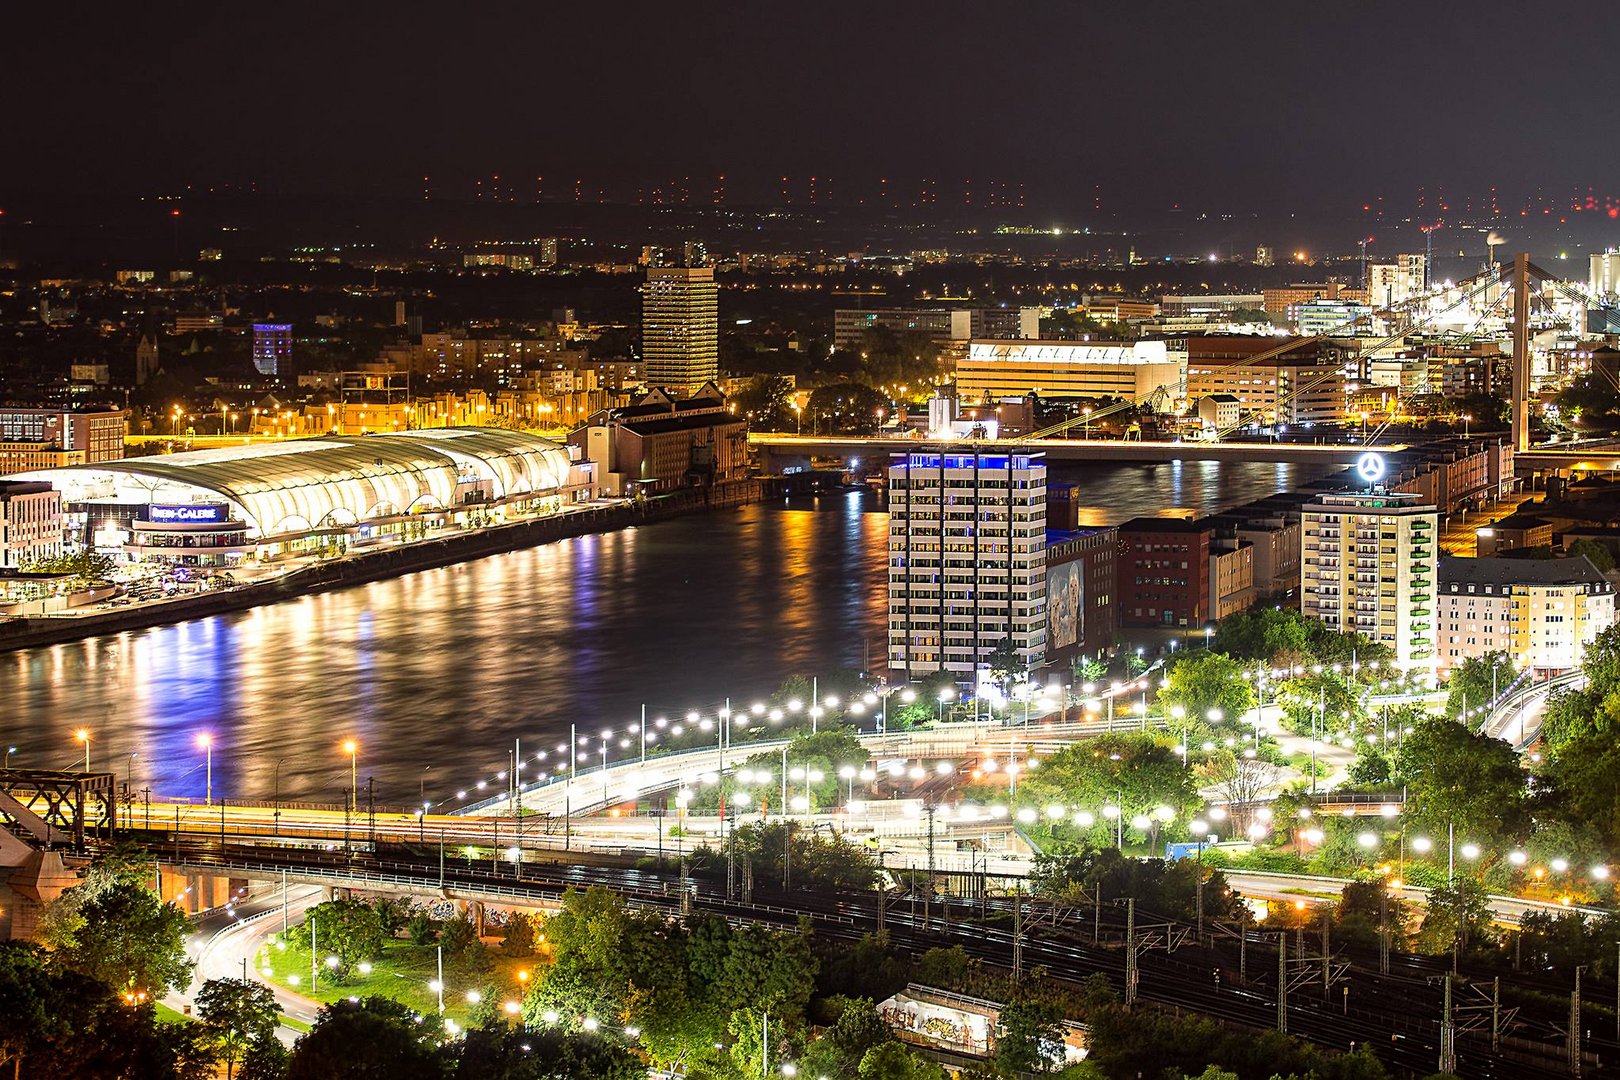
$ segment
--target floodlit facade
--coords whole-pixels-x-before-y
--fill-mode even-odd
[[[551,513],[591,497],[594,466],[560,444],[527,433],[485,428],[446,428],[357,436],[336,436],[205,450],[43,470],[22,474],[21,479],[46,481],[62,493],[69,534],[102,551],[136,558],[166,544],[163,534],[201,531],[214,539],[205,549],[256,549],[262,555],[405,533],[409,525]]]
[[[888,653],[891,667],[913,678],[945,669],[957,674],[959,683],[975,680],[975,672],[988,667],[996,650],[1010,638],[1026,668],[1041,666],[1046,652],[1046,466],[1039,457],[1027,454],[960,454],[910,453],[894,456],[889,467],[890,548]]]
[[[1033,392],[1044,398],[1073,397],[1142,399],[1163,387],[1173,399],[1184,395],[1186,366],[1184,354],[1171,355],[1164,341],[1092,342],[1042,340],[977,340],[970,342],[966,355],[956,362],[956,391],[963,401],[991,400]]]
[[[1438,519],[1437,507],[1422,504],[1416,495],[1377,490],[1324,494],[1301,507],[1303,548],[1301,575],[1301,610],[1306,619],[1317,619],[1336,632],[1358,632],[1391,648],[1401,668],[1431,668],[1435,666],[1435,597]]]
[[[1580,664],[1588,644],[1615,621],[1615,586],[1584,557],[1548,560],[1500,558],[1445,558],[1440,561],[1438,602],[1439,656],[1448,667],[1494,652],[1506,653],[1520,669],[1568,670]]]
[[[713,267],[650,267],[643,292],[643,357],[648,385],[686,394],[694,393],[718,378],[718,333],[717,288]]]

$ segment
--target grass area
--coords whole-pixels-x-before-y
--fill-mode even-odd
[[[395,1000],[418,1012],[430,1014],[437,1010],[437,996],[427,985],[437,975],[435,946],[415,946],[404,940],[387,940],[382,957],[372,960],[369,973],[354,972],[340,981],[321,965],[313,991],[311,981],[311,959],[307,942],[279,943],[272,938],[253,960],[268,981],[324,1003],[355,997],[382,996]],[[455,975],[450,962],[446,961],[444,1000],[446,1017],[465,1027],[472,1006],[465,994],[476,989],[489,998],[498,1016],[506,1000],[521,1000],[523,994],[519,971],[533,971],[536,959],[514,960],[504,956],[492,944],[490,954],[494,967],[479,986]],[[289,1026],[300,1026],[288,1020]]]
[[[194,1019],[158,1001],[154,1006],[157,1021],[161,1024],[190,1024]]]

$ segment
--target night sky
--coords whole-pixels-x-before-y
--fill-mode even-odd
[[[1588,2],[1124,3],[552,3],[464,4],[279,3],[25,4],[8,14],[0,46],[6,152],[0,155],[0,195],[45,191],[140,193],[228,183],[299,194],[410,194],[427,173],[441,192],[462,193],[477,176],[545,177],[548,191],[571,190],[574,177],[623,197],[690,175],[698,188],[723,171],[733,202],[774,199],[781,175],[833,177],[834,201],[851,201],[885,175],[903,192],[936,177],[948,203],[965,177],[1022,186],[1031,207],[1194,207],[1212,211],[1341,208],[1385,195],[1394,207],[1413,205],[1419,184],[1454,199],[1482,197],[1494,183],[1506,202],[1544,194],[1567,203],[1574,187],[1619,191],[1620,140],[1614,138],[1612,46],[1620,37],[1620,3]]]

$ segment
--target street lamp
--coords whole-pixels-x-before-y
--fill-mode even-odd
[[[212,756],[212,736],[206,732],[197,736],[197,745],[204,749],[206,753],[206,785],[205,806],[211,806],[212,801],[211,797],[212,787],[211,780],[212,770],[211,766]]]
[[[939,710],[939,722],[943,725],[945,703],[955,697],[955,693],[953,689],[947,687],[939,692],[938,698]]]
[[[357,804],[357,754],[358,746],[357,741],[351,738],[344,741],[342,745],[343,751],[351,757],[351,800]]]
[[[75,738],[79,741],[83,742],[85,747],[85,756],[84,760],[83,771],[87,773],[90,771],[90,749],[91,737],[90,732],[86,729],[79,729],[75,734]]]

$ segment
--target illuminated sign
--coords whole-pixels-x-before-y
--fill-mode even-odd
[[[219,504],[190,504],[172,505],[152,504],[149,508],[148,520],[154,523],[219,523],[226,521],[226,507]]]
[[[1370,485],[1377,483],[1385,475],[1385,464],[1382,456],[1375,453],[1366,453],[1359,458],[1356,465],[1357,471],[1361,478]]]

